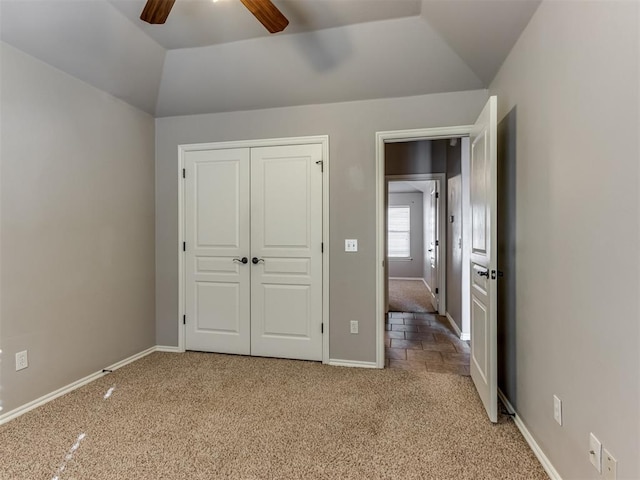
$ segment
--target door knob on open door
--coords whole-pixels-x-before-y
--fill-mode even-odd
[[[253,257],[252,259],[252,263],[254,264],[258,264],[259,262],[263,262],[264,264],[264,259],[260,258],[260,259],[256,257]]]
[[[242,257],[244,258],[234,258],[233,261],[238,263],[247,264],[248,262],[248,258],[246,257]]]
[[[489,272],[488,270],[486,271],[476,271],[477,274],[482,277],[483,276],[488,278],[489,276]]]

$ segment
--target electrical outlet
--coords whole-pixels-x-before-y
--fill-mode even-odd
[[[16,371],[18,371],[24,369],[28,367],[28,354],[27,350],[16,353],[15,357],[16,365]]]
[[[350,333],[353,334],[358,334],[359,332],[359,323],[357,320],[354,320],[350,321]]]
[[[605,480],[617,480],[617,460],[608,452],[605,447],[603,450],[603,476]]]
[[[555,395],[553,396],[554,404],[554,418],[559,425],[562,425],[562,401]]]
[[[601,457],[602,449],[601,442],[597,439],[593,433],[590,433],[589,450],[589,455],[590,461],[597,470],[599,472],[601,472]]]

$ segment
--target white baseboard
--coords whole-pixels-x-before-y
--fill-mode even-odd
[[[437,298],[433,293],[431,288],[427,282],[424,278],[421,278],[422,281],[427,289],[429,293],[429,301],[431,304],[433,308],[438,315],[440,315],[440,310],[436,304],[435,305],[432,299]]]
[[[447,318],[458,337],[463,341],[469,341],[470,339],[470,334],[468,333],[462,332],[450,315],[447,311],[446,313],[446,318]]]
[[[334,366],[350,367],[365,368],[378,368],[376,362],[369,362],[346,360],[334,359],[330,359],[327,365]]]
[[[445,315],[451,326],[454,330],[457,336],[460,338],[462,337],[462,333],[460,329],[448,312],[447,311]]]
[[[515,409],[500,389],[498,389],[498,396],[505,406],[508,412],[514,415],[514,422],[537,458],[545,471],[549,476],[551,480],[562,480],[562,478],[531,434],[522,420],[517,413]]]
[[[418,277],[389,277],[389,280],[406,280],[415,281],[419,281],[423,280],[422,278]]]
[[[158,345],[155,347],[155,351],[160,352],[179,353],[183,353],[183,352],[179,347],[175,346],[170,346]]]
[[[0,425],[1,425],[20,416],[61,396],[79,388],[107,374],[102,370],[100,370],[41,397],[10,411],[0,415]],[[154,346],[131,356],[105,368],[104,370],[109,370],[114,371],[147,355],[156,351],[176,351],[177,347],[162,347]],[[166,348],[170,348],[173,350],[163,350]]]
[[[497,393],[498,397],[503,404],[506,408],[509,414],[514,414],[516,413],[515,409],[500,388],[498,388]]]

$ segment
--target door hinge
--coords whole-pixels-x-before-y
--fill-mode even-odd
[[[439,197],[439,192],[436,192],[435,194],[435,198],[438,199]]]
[[[321,323],[321,333],[324,333],[324,325],[325,324]]]
[[[187,324],[186,323],[186,315],[183,315],[183,325]]]
[[[186,169],[183,168],[182,171],[182,178],[186,178]]]
[[[435,242],[435,246],[439,246],[439,240],[436,240]]]
[[[323,168],[324,162],[321,160],[315,162],[316,164],[321,166],[321,172],[323,172]]]
[[[183,242],[183,251],[186,252],[186,242]]]
[[[325,252],[324,251],[324,244],[322,241],[321,246],[321,253]]]
[[[438,294],[439,292],[439,288],[435,288],[435,293]]]
[[[382,262],[382,266],[384,269],[385,265],[385,260],[383,260]]]

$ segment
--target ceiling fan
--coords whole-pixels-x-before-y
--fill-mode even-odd
[[[270,33],[276,33],[285,29],[289,22],[288,20],[270,0],[240,0],[244,5],[263,25]],[[147,1],[139,19],[151,24],[164,24],[176,0],[147,0]]]

